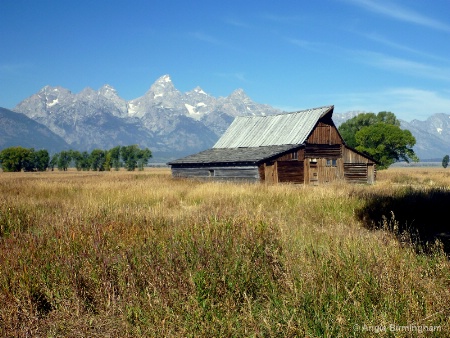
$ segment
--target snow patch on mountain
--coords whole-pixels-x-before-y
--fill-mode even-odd
[[[51,102],[47,102],[47,107],[51,107],[59,103],[59,101],[57,97],[56,99],[55,99]]]

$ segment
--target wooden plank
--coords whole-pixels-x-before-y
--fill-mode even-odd
[[[172,167],[172,176],[175,177],[193,178],[210,179],[231,179],[229,180],[242,179],[255,181],[259,181],[259,174],[257,166],[246,166],[242,167],[236,166],[232,166],[228,167],[202,167],[180,168]]]
[[[363,163],[344,163],[344,176],[346,180],[352,182],[367,183],[368,181],[368,168],[367,164]]]
[[[311,144],[326,144],[330,145],[335,144],[342,144],[343,141],[338,132],[337,129],[332,121],[327,123],[322,121],[317,124],[317,125],[308,138],[307,142]]]
[[[341,157],[342,155],[341,148],[341,144],[331,145],[308,144],[307,144],[305,148],[305,158],[321,158],[336,159]]]
[[[277,161],[277,167],[278,181],[281,182],[304,183],[304,162],[302,161],[290,160],[292,161]]]

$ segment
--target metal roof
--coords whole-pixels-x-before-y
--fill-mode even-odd
[[[186,157],[178,159],[168,163],[170,165],[196,164],[227,163],[242,163],[255,164],[263,160],[268,159],[301,146],[296,144],[294,145],[264,146],[260,147],[232,148],[214,148],[206,150],[196,154],[190,155]]]
[[[222,148],[258,147],[303,144],[315,126],[319,119],[334,109],[334,106],[325,106],[291,113],[265,116],[237,117],[235,119],[226,131],[212,148]]]

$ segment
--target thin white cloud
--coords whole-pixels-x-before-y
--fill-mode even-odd
[[[210,35],[206,34],[202,32],[191,32],[189,35],[194,38],[200,41],[215,45],[223,45],[225,44],[221,41]]]
[[[386,37],[380,35],[375,33],[358,33],[365,37],[371,40],[385,45],[386,46],[390,47],[413,54],[436,60],[438,61],[447,62],[450,60],[447,58],[440,57],[432,54],[426,53],[420,50],[415,49],[398,43],[386,38]]]
[[[412,76],[443,81],[450,82],[450,67],[439,66],[410,60],[403,58],[396,57],[377,52],[362,50],[352,50],[328,43],[314,42],[306,40],[291,38],[285,38],[286,42],[307,50],[322,53],[333,53],[349,59],[350,58],[357,62],[366,64],[378,68]],[[374,35],[373,38],[397,48],[424,56],[440,60],[439,58],[399,45]],[[443,61],[448,62],[445,58]]]
[[[419,106],[423,114],[429,115],[430,111],[450,114],[450,94],[446,97],[442,96],[442,94],[432,91],[413,88],[394,88],[386,91],[386,94],[390,97],[399,99],[395,106],[399,111],[410,112],[416,110]]]
[[[276,23],[293,24],[298,22],[302,20],[303,18],[302,16],[296,15],[290,16],[286,16],[278,15],[270,13],[266,13],[259,16],[263,19],[272,22]]]
[[[240,72],[233,72],[229,73],[216,73],[215,75],[220,77],[233,80],[237,80],[244,83],[250,83],[250,81],[248,81],[244,73]]]
[[[227,18],[226,20],[225,18],[225,23],[230,24],[228,25],[234,26],[240,28],[245,28],[247,29],[252,27],[251,25],[246,22],[244,22],[231,18]]]
[[[388,17],[399,20],[443,31],[450,32],[450,25],[447,24],[435,19],[428,17],[408,8],[394,4],[395,3],[389,2],[389,3],[381,1],[365,0],[348,0],[346,1],[359,6],[369,11],[381,14]]]
[[[2,63],[4,64],[0,64],[0,73],[5,74],[9,74],[17,72],[30,67],[30,65],[29,64],[13,63]]]
[[[314,51],[317,52],[323,50],[327,47],[327,45],[323,43],[313,42],[307,40],[292,38],[285,38],[285,42],[286,41],[291,44],[310,51]]]
[[[415,119],[424,120],[434,113],[443,113],[450,114],[450,92],[440,92],[408,87],[398,87],[396,88],[388,88],[370,92],[356,92],[339,94],[334,97],[336,112],[341,113],[349,111],[362,111],[378,113],[380,111],[391,111],[399,118],[408,121]]]
[[[445,81],[450,82],[450,68],[443,67],[439,67],[418,62],[395,57],[389,56],[381,53],[366,51],[358,51],[354,52],[354,56],[361,62],[380,68],[398,72],[409,75],[425,78]]]

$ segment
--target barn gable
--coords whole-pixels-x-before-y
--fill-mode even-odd
[[[177,177],[188,177],[258,181],[271,183],[286,182],[316,184],[342,179],[354,182],[366,182],[373,183],[375,179],[375,162],[345,145],[343,140],[332,120],[334,106],[326,106],[292,113],[266,116],[255,116],[237,117],[222,136],[212,148],[168,163],[172,169],[172,176]]]

